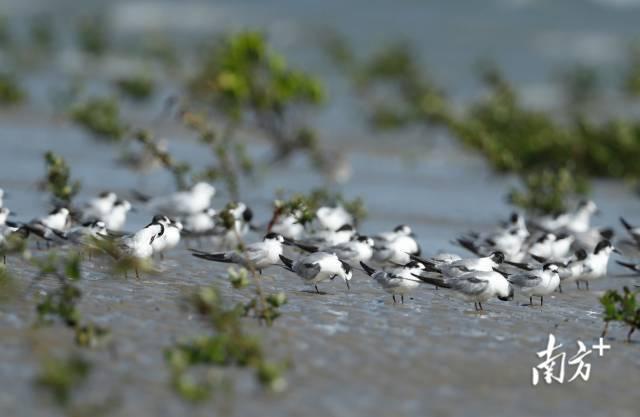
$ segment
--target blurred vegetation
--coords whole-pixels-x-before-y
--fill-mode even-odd
[[[5,107],[12,106],[23,103],[26,98],[26,94],[13,75],[6,73],[0,73],[0,106]]]
[[[63,157],[56,154],[51,151],[47,151],[44,156],[46,168],[46,174],[43,183],[43,188],[52,194],[52,202],[55,206],[60,204],[68,206],[74,197],[79,191],[81,187],[80,180],[72,181],[71,176],[70,169]]]
[[[48,358],[42,363],[40,372],[36,380],[37,385],[49,391],[59,405],[65,406],[70,403],[73,390],[81,386],[87,378],[91,370],[91,364],[81,356],[73,355],[66,358],[56,358],[52,357]]]
[[[137,74],[120,78],[115,81],[115,85],[122,94],[135,101],[141,102],[150,98],[154,92],[155,88],[155,83],[149,74]]]
[[[205,56],[200,68],[189,82],[188,89],[191,97],[204,105],[222,119],[227,128],[222,129],[221,142],[225,143],[227,137],[233,136],[237,127],[247,127],[255,129],[270,143],[275,151],[275,161],[284,159],[297,151],[307,152],[314,163],[321,168],[326,164],[325,158],[318,145],[316,132],[304,121],[304,112],[321,104],[325,97],[324,88],[319,80],[302,71],[290,68],[283,56],[272,49],[262,33],[248,31],[225,37],[214,45]]]
[[[100,57],[106,52],[109,47],[109,35],[106,23],[103,17],[98,15],[94,16],[86,16],[80,19],[77,25],[76,40],[80,50],[89,55],[96,57]]]
[[[605,327],[602,333],[602,337],[605,337],[610,322],[615,321],[620,322],[629,326],[629,331],[627,335],[627,341],[631,341],[631,337],[635,330],[640,328],[640,302],[638,302],[638,291],[631,291],[628,287],[624,287],[622,294],[615,290],[609,290],[599,299],[604,309],[603,319],[605,322]]]
[[[212,328],[213,334],[200,336],[188,341],[178,343],[165,351],[165,357],[172,374],[172,384],[177,393],[188,401],[202,401],[208,398],[212,390],[220,380],[216,373],[206,372],[198,378],[198,370],[202,367],[229,367],[250,368],[254,370],[257,380],[263,387],[276,391],[281,391],[287,386],[282,373],[286,367],[269,361],[266,357],[262,343],[258,337],[248,334],[241,319],[247,314],[247,306],[239,303],[232,307],[226,307],[218,290],[213,287],[199,288],[190,301],[190,308],[199,314],[201,320]],[[278,295],[270,298],[269,304],[278,307],[286,302],[286,297]]]
[[[112,98],[91,98],[83,103],[75,105],[71,110],[71,119],[77,124],[93,135],[97,138],[112,141],[119,141],[123,136],[126,130],[125,126],[120,119],[120,111],[118,102]]]
[[[569,199],[585,191],[586,178],[595,177],[640,179],[640,166],[636,162],[640,156],[640,120],[613,117],[592,119],[587,114],[588,103],[596,99],[599,85],[598,76],[591,68],[579,65],[563,73],[561,77],[567,104],[564,114],[532,109],[523,105],[516,91],[499,70],[491,65],[479,66],[480,79],[487,92],[460,111],[455,109],[445,94],[419,64],[416,55],[407,44],[395,44],[381,50],[364,60],[357,60],[344,41],[334,37],[326,44],[330,55],[344,70],[369,108],[371,125],[378,129],[398,129],[418,124],[445,128],[464,145],[480,152],[497,172],[513,172],[522,177],[524,189],[512,194],[512,202],[528,209],[544,212],[556,212],[564,209]],[[640,64],[636,57],[629,70],[628,80],[633,80]],[[628,90],[633,91],[632,82],[628,81]]]

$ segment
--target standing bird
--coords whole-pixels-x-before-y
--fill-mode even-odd
[[[158,215],[154,217],[153,221],[160,223],[164,228],[164,232],[162,236],[155,239],[152,245],[153,252],[159,254],[161,259],[164,259],[164,252],[174,248],[179,244],[181,238],[182,224],[167,217],[167,216]]]
[[[334,207],[323,206],[317,209],[316,214],[316,219],[320,226],[320,228],[335,231],[337,230],[346,224],[353,225],[354,221],[353,217],[342,205],[338,205]]]
[[[227,252],[209,253],[201,251],[192,250],[192,255],[198,258],[216,262],[228,263],[232,263],[240,265],[246,268],[255,268],[262,275],[262,270],[270,266],[279,264],[281,255],[283,254],[283,245],[286,241],[282,235],[273,232],[265,235],[262,241],[247,245],[243,252],[233,251]]]
[[[323,251],[329,253],[333,253],[341,260],[352,264],[357,264],[360,262],[367,262],[372,258],[374,243],[373,239],[369,237],[361,235],[355,235],[350,241],[324,248]],[[297,242],[293,242],[294,245],[303,250],[309,252],[317,252],[321,249],[317,247],[302,244]]]
[[[416,261],[412,261],[403,266],[395,268],[390,271],[385,271],[381,270],[377,271],[363,262],[359,262],[365,272],[375,280],[386,292],[391,294],[394,304],[397,302],[396,295],[400,295],[402,304],[404,304],[404,295],[408,293],[420,285],[422,281],[413,274],[419,274],[425,270],[425,266],[422,262]]]
[[[123,236],[120,240],[118,245],[123,255],[140,260],[145,260],[151,257],[153,253],[153,248],[152,246],[155,240],[163,236],[165,231],[164,225],[155,219],[142,229],[131,235]],[[135,270],[137,279],[140,277],[136,266]]]
[[[314,285],[316,292],[320,293],[317,286],[317,283],[328,280],[332,280],[337,277],[342,278],[346,284],[348,289],[350,289],[349,281],[352,279],[352,268],[348,263],[340,260],[336,255],[323,252],[317,252],[302,257],[294,261],[282,255],[278,256],[287,269],[295,273],[302,279],[305,284]]]
[[[102,217],[100,218],[105,224],[108,230],[117,232],[122,230],[126,222],[128,213],[132,210],[131,204],[126,200],[117,200],[113,205],[110,211]]]
[[[422,251],[410,227],[405,225],[401,225],[395,228],[393,232],[381,234],[374,238],[375,243],[374,250],[373,259],[380,263],[389,263],[397,265],[404,265],[411,261],[411,256],[419,256]]]
[[[169,216],[182,216],[197,213],[210,207],[211,200],[214,196],[216,192],[215,187],[205,182],[199,182],[190,189],[162,196],[151,198],[135,191],[136,197],[143,201],[149,210]]]
[[[423,281],[443,288],[451,289],[469,301],[474,301],[474,306],[476,311],[483,310],[482,303],[496,296],[500,301],[508,301],[514,299],[514,292],[513,287],[502,274],[495,271],[475,271],[466,273],[456,277],[442,279],[426,277],[416,274],[414,275]]]
[[[543,306],[543,297],[550,294],[556,290],[560,283],[560,278],[558,272],[558,265],[551,263],[547,263],[540,269],[530,271],[511,275],[505,274],[509,282],[520,289],[524,295],[529,295],[530,301],[530,305],[533,306],[533,296],[540,297],[540,305]]]
[[[470,272],[492,272],[504,262],[504,253],[497,251],[486,257],[462,259],[448,263],[443,263],[437,266],[433,263],[415,256],[411,259],[422,261],[426,266],[428,271],[440,273],[446,278],[452,278],[464,275]]]
[[[607,267],[611,252],[620,253],[608,240],[602,240],[596,247],[593,252],[587,255],[583,262],[583,271],[576,281],[579,289],[579,283],[583,281],[586,285],[586,289],[589,290],[589,282],[603,277],[607,275]]]
[[[118,198],[114,192],[104,191],[96,197],[89,200],[82,209],[82,218],[86,221],[99,220],[103,220],[111,211]]]

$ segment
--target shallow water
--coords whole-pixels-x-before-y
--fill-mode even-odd
[[[553,332],[570,357],[577,351],[576,340],[596,344],[602,325],[598,296],[606,289],[632,284],[635,279],[610,277],[593,284],[591,292],[569,290],[548,298],[543,307],[522,307],[527,300],[521,296],[512,302],[490,301],[479,315],[469,304],[425,284],[403,305],[392,305],[391,298],[361,273],[356,273],[351,292],[338,282],[322,284],[323,296],[310,293],[295,276],[274,267],[262,283],[267,291],[285,291],[290,299],[273,327],[268,330],[246,322],[265,338],[273,357],[292,360],[293,368],[286,374],[290,388],[280,395],[262,393],[249,372],[233,372],[235,394],[222,394],[215,402],[196,407],[181,401],[171,390],[162,351],[177,340],[199,334],[205,327],[183,310],[181,301],[198,286],[216,283],[230,303],[246,298],[252,290],[235,291],[223,278],[225,267],[193,259],[183,246],[158,264],[163,272],[136,280],[112,276],[100,259],[87,262],[80,285],[84,294],[80,307],[83,317],[112,328],[112,347],[85,352],[95,365],[91,377],[77,394],[79,404],[115,403],[108,416],[234,415],[243,417],[265,415],[298,416],[461,416],[637,416],[640,379],[639,343],[623,343],[627,330],[611,325],[611,349],[603,358],[593,357],[591,381],[532,387],[531,368],[540,362],[535,353],[545,348],[548,334]],[[469,19],[459,18],[461,6],[442,1],[426,7],[419,2],[406,2],[392,20],[384,3],[301,2],[279,1],[269,5],[258,2],[201,2],[197,14],[168,1],[154,7],[162,16],[177,13],[185,19],[167,19],[175,31],[198,30],[198,23],[211,16],[219,27],[257,25],[267,27],[273,39],[306,66],[326,70],[326,63],[305,49],[311,35],[302,28],[329,21],[359,45],[370,45],[402,34],[419,41],[440,80],[464,98],[476,94],[469,67],[478,57],[493,55],[533,100],[547,101],[544,73],[586,49],[592,62],[606,66],[619,62],[624,42],[636,35],[637,8],[617,8],[604,1],[576,2],[580,7],[525,1],[494,1],[481,6],[471,2],[464,7]],[[511,211],[503,199],[515,180],[493,175],[480,159],[464,152],[436,132],[413,132],[372,137],[360,124],[342,83],[327,73],[335,100],[315,119],[331,146],[341,151],[352,164],[353,179],[339,188],[348,196],[363,196],[370,212],[362,231],[374,233],[408,222],[414,229],[426,254],[441,250],[461,252],[449,240],[470,229],[485,230]],[[173,189],[170,177],[158,172],[143,178],[114,165],[117,149],[89,140],[82,132],[40,110],[0,115],[0,155],[0,186],[11,194],[5,203],[25,221],[49,209],[36,184],[43,172],[42,153],[51,148],[65,157],[84,186],[79,201],[108,187],[125,196],[134,187],[153,194]],[[43,356],[67,352],[73,345],[73,334],[61,326],[33,329],[38,293],[53,288],[56,282],[47,279],[27,289],[35,271],[15,258],[8,265],[18,278],[18,296],[0,307],[0,416],[50,416],[63,413],[32,383]],[[242,198],[255,209],[258,219],[266,222],[275,190],[302,191],[325,182],[300,159],[285,166],[272,168],[257,182],[243,182]],[[639,222],[637,198],[621,183],[597,182],[592,195],[605,214],[596,223],[615,226],[619,214]],[[197,166],[209,158],[187,139],[184,130],[162,123],[158,132],[169,139],[172,152]],[[151,2],[119,2],[109,10],[119,30],[136,31],[132,22],[144,24]],[[131,215],[128,230],[145,224],[151,214],[143,211]],[[6,2],[19,12],[43,6],[38,1]],[[254,143],[251,151],[258,157],[267,153],[262,144]],[[223,192],[214,202],[217,209],[227,202]],[[60,1],[61,10],[72,9],[76,3]],[[32,88],[45,82],[36,76]],[[342,10],[358,10],[356,18]]]

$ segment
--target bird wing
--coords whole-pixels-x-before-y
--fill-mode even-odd
[[[468,277],[466,278],[461,278],[448,281],[451,286],[451,288],[460,292],[467,295],[476,295],[480,294],[486,290],[490,282],[476,277]]]
[[[518,274],[508,277],[509,282],[521,287],[534,287],[539,285],[542,281],[542,277],[538,275],[532,274]]]

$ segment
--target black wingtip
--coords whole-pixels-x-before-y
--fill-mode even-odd
[[[226,257],[227,256],[223,253],[211,253],[200,252],[196,253],[192,253],[192,256],[202,259],[203,259],[216,262],[231,263],[232,261]]]
[[[543,263],[543,264],[547,262],[547,258],[531,254],[531,257],[538,262]]]
[[[625,228],[626,229],[630,231],[630,230],[634,228],[621,216],[619,219],[621,223]]]
[[[364,263],[365,262],[360,261],[360,264],[366,273],[370,276],[372,276],[374,272],[375,274],[375,269]]]
[[[480,256],[478,249],[472,241],[460,238],[456,240],[458,241],[457,242],[460,246],[474,254]]]
[[[291,269],[294,261],[282,255],[278,255],[280,259],[287,268]]]
[[[419,279],[423,282],[434,285],[437,287],[448,288],[451,286],[441,279],[434,278],[421,276],[421,275],[412,273],[411,275]]]
[[[304,244],[305,243],[294,242],[293,244],[300,249],[302,249],[302,250],[310,253],[314,253],[319,251],[319,248],[316,246]]]
[[[615,260],[615,262],[622,266],[627,268],[636,272],[639,272],[638,267],[636,264],[624,262],[623,261]]]
[[[502,275],[503,277],[508,278],[511,274],[505,272],[499,269],[494,267],[493,270],[498,273]]]

